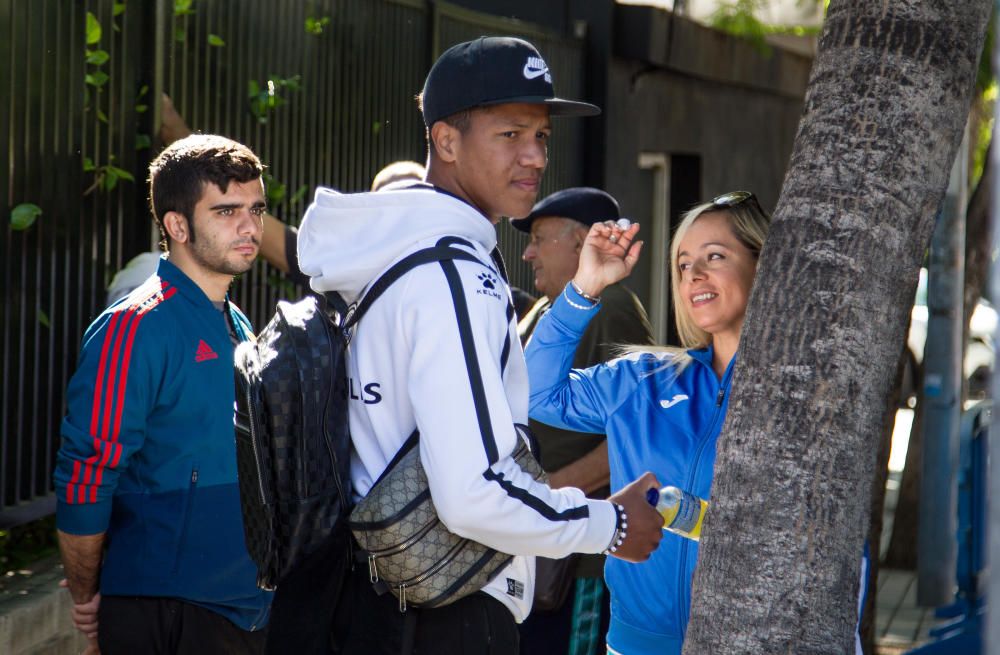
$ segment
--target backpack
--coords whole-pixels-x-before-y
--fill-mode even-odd
[[[364,297],[341,316],[312,295],[296,303],[279,301],[275,314],[254,342],[241,343],[235,350],[236,392],[236,415],[235,422],[237,470],[247,552],[258,568],[257,586],[271,591],[305,558],[344,532],[351,501],[349,487],[350,442],[346,364],[345,360],[350,330],[393,282],[417,265],[448,259],[480,260],[468,252],[441,244],[461,241],[450,238],[403,258],[373,283]]]

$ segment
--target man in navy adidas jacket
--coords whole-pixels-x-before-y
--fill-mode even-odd
[[[271,595],[256,589],[256,570],[245,548],[235,466],[233,345],[251,336],[250,323],[226,296],[234,275],[248,271],[258,252],[265,206],[259,159],[245,146],[219,136],[196,135],[171,144],[150,166],[151,206],[168,251],[154,276],[99,316],[85,333],[77,370],[67,390],[68,406],[55,473],[58,533],[76,624],[105,655],[145,653],[260,653]]]

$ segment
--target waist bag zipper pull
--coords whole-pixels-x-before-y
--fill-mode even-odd
[[[374,555],[369,555],[368,560],[370,579],[371,583],[377,583],[379,580],[377,568]]]
[[[399,611],[404,614],[407,610],[406,593],[406,584],[400,584],[398,588],[399,592]]]

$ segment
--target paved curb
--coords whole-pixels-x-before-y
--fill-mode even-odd
[[[59,587],[59,581],[65,576],[57,555],[37,563],[28,570],[9,575],[0,588],[0,653],[7,655],[75,655],[83,651],[86,646],[86,639],[73,627],[70,616],[71,600],[66,590]]]

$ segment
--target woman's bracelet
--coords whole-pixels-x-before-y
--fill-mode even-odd
[[[603,552],[604,556],[616,553],[625,540],[627,535],[627,514],[624,508],[621,504],[613,503],[616,513],[616,528],[608,547]]]
[[[575,282],[575,280],[571,279],[570,283],[576,293],[593,304],[597,304],[600,303],[600,297],[595,297],[588,294],[581,289]]]

